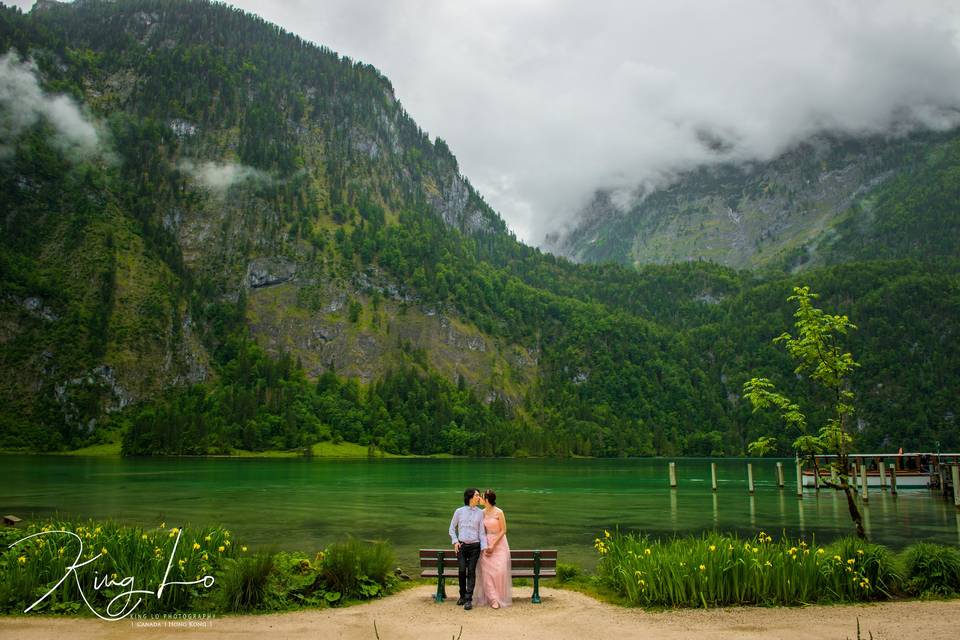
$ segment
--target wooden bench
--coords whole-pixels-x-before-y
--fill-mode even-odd
[[[532,603],[537,604],[541,602],[539,591],[539,579],[556,577],[557,550],[511,550],[511,578],[533,578],[533,588]],[[419,549],[419,558],[422,578],[437,577],[437,591],[434,602],[442,602],[446,599],[445,586],[445,577],[457,579],[459,570],[458,559],[452,548],[444,549]]]

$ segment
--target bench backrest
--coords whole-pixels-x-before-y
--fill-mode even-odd
[[[557,550],[519,550],[511,550],[511,564],[514,571],[521,570],[528,572],[533,572],[535,563],[534,553],[538,551],[540,555],[540,560],[539,564],[541,572],[552,573],[556,570],[557,556]],[[454,576],[458,573],[458,562],[457,557],[452,548],[443,549],[419,549],[419,558],[421,570],[436,571],[439,564],[438,557],[439,553],[443,551],[443,575]]]

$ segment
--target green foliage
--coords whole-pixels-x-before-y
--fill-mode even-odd
[[[774,450],[776,441],[773,437],[763,436],[748,444],[747,449],[748,453],[753,456],[762,457],[770,453]]]
[[[761,531],[754,540],[712,533],[697,538],[681,538],[663,541],[640,536],[606,532],[594,542],[601,558],[597,571],[599,580],[634,605],[701,607],[740,605],[794,605],[824,602],[851,602],[884,599],[895,593],[900,579],[891,556],[885,548],[853,539],[843,539],[827,547],[808,545],[805,541],[775,540]]]
[[[922,595],[926,594],[946,596],[960,593],[960,550],[952,547],[930,543],[917,543],[907,547],[903,554],[906,590],[913,595]]]
[[[330,594],[337,594],[337,597],[327,597],[328,601],[335,602],[352,598],[368,598],[376,596],[387,590],[392,583],[393,577],[391,571],[394,564],[394,556],[388,544],[384,542],[376,542],[367,546],[353,538],[345,542],[333,544],[325,552],[322,568],[322,578]]]
[[[135,576],[137,589],[156,590],[162,581],[169,562],[172,568],[168,580],[191,581],[215,574],[244,552],[231,539],[230,532],[220,527],[184,527],[177,544],[179,528],[164,525],[151,529],[124,526],[113,522],[71,522],[55,520],[3,532],[3,546],[0,555],[0,612],[21,612],[61,580],[83,546],[80,561],[93,560],[76,570],[76,578],[63,581],[50,596],[33,610],[50,613],[76,613],[82,598],[77,585],[83,583],[85,596],[92,606],[102,613],[111,599],[127,589],[119,585],[93,590],[94,579],[110,576],[117,582],[128,576]],[[166,587],[161,598],[146,595],[136,612],[143,613],[186,610],[195,607],[205,608],[212,591],[201,585]],[[40,534],[9,548],[9,544],[33,534]],[[73,532],[80,540],[68,534],[62,531]]]
[[[563,583],[567,583],[577,579],[582,575],[581,569],[575,565],[567,563],[562,563],[558,562],[556,568],[556,574],[558,582]]]
[[[79,552],[79,543],[71,536],[54,531],[71,531],[82,539],[84,547],[80,561],[94,560],[78,569],[76,576],[64,581],[34,610],[48,614],[83,614],[87,611],[77,585],[84,584],[84,596],[97,611],[104,615],[109,600],[129,587],[111,585],[98,589],[92,588],[94,580],[135,578],[134,589],[157,590],[170,563],[169,581],[188,582],[212,575],[211,584],[183,585],[168,584],[160,599],[146,594],[136,613],[169,613],[179,611],[250,612],[336,604],[382,596],[390,592],[396,581],[393,575],[394,555],[386,543],[363,544],[355,540],[333,545],[325,552],[321,551],[312,560],[302,553],[289,552],[249,554],[246,547],[232,540],[230,532],[220,527],[200,527],[168,528],[165,523],[152,530],[112,523],[51,521],[0,531],[0,613],[21,612],[61,580]],[[12,543],[36,533],[42,534],[8,548]],[[115,603],[113,613],[121,607]]]
[[[143,0],[129,3],[89,2],[55,5],[28,15],[0,6],[0,50],[32,55],[45,92],[70,95],[104,126],[109,158],[71,159],[50,141],[54,128],[42,121],[9,143],[14,154],[0,173],[0,328],[0,447],[30,450],[75,448],[96,441],[103,426],[122,426],[125,454],[226,454],[236,450],[301,450],[320,440],[347,440],[392,453],[555,456],[740,455],[755,438],[774,433],[774,417],[751,414],[739,392],[758,369],[783,396],[806,408],[809,424],[828,424],[830,416],[815,385],[791,375],[792,364],[769,341],[787,321],[781,302],[795,284],[791,276],[747,273],[701,261],[662,266],[578,265],[521,244],[465,180],[445,142],[432,143],[394,97],[391,85],[376,69],[325,50],[227,5],[181,0]],[[960,447],[955,421],[960,368],[958,263],[941,261],[861,262],[807,272],[804,277],[831,304],[860,319],[858,331],[847,336],[862,365],[849,390],[858,397],[859,447]],[[485,398],[441,375],[444,354],[397,346],[385,374],[365,385],[327,373],[310,382],[295,353],[267,352],[253,341],[243,300],[250,261],[276,255],[312,276],[296,283],[304,308],[318,312],[320,287],[334,282],[351,301],[343,313],[352,336],[406,308],[427,308],[473,326],[494,349],[521,348],[529,353],[530,378],[499,371],[478,382]],[[933,256],[950,255],[957,146],[939,141],[936,154],[908,159],[917,178],[892,181],[875,209],[888,246],[906,224],[912,230],[891,257],[924,258],[908,248],[920,229]],[[182,162],[191,157],[197,162],[243,163],[257,176],[219,192],[203,187]],[[723,172],[702,171],[695,179],[734,205],[743,190]],[[449,219],[449,184],[466,187],[461,219]],[[782,431],[766,448],[783,454],[800,433]],[[629,244],[629,234],[612,233],[606,248]],[[206,383],[186,386],[197,369],[207,369]],[[802,174],[812,180],[820,169],[806,162]],[[366,275],[376,273],[386,286],[372,288]],[[935,223],[914,214],[930,206]],[[200,356],[192,363],[177,360],[181,353]],[[141,401],[118,412],[130,395]]]
[[[779,408],[784,423],[798,434],[793,444],[795,451],[814,467],[814,473],[820,476],[816,455],[824,453],[834,456],[830,463],[832,471],[839,479],[839,485],[827,480],[826,485],[843,490],[858,534],[862,539],[866,536],[861,515],[848,480],[850,466],[848,456],[853,439],[850,430],[850,418],[854,411],[850,377],[858,365],[838,342],[849,330],[856,328],[845,315],[830,315],[812,305],[817,296],[807,287],[795,287],[788,301],[796,302],[797,308],[794,314],[797,337],[785,332],[774,339],[774,343],[783,342],[797,365],[793,372],[798,376],[805,376],[817,387],[823,390],[829,415],[817,435],[808,433],[806,417],[795,403],[776,391],[770,381],[764,378],[753,378],[744,384],[744,396],[751,402],[754,412],[771,407]],[[747,447],[754,451],[767,451],[771,449],[772,439],[764,436]]]
[[[844,316],[830,315],[813,306],[812,301],[818,297],[807,287],[795,287],[788,301],[796,302],[795,323],[798,333],[797,338],[786,332],[774,339],[774,343],[784,342],[788,352],[797,364],[794,374],[807,376],[814,384],[823,388],[830,399],[831,415],[816,437],[807,432],[807,420],[797,404],[775,390],[774,386],[767,378],[753,378],[744,383],[744,397],[750,401],[754,412],[772,407],[778,409],[785,424],[799,434],[794,443],[795,451],[807,457],[823,452],[843,456],[848,452],[851,439],[848,423],[854,409],[852,405],[854,394],[850,389],[849,379],[857,364],[850,353],[843,350],[837,341],[851,329],[857,328]],[[765,437],[750,444],[751,449],[769,451],[772,438]],[[837,468],[841,474],[846,474],[846,468]]]
[[[259,554],[251,557],[228,560],[217,577],[220,585],[220,608],[225,611],[232,612],[238,612],[255,610],[261,608],[266,601],[268,580],[276,568],[274,558],[272,554]]]

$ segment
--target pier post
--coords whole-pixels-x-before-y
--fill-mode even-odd
[[[711,463],[711,475],[712,491],[715,492],[718,490],[717,479],[717,463]]]
[[[830,472],[831,480],[832,484],[837,485],[837,467],[834,463],[830,463]]]
[[[865,464],[860,466],[861,490],[861,497],[864,502],[868,502],[869,498],[867,476],[867,468]]]
[[[754,489],[753,470],[752,463],[747,463],[748,485],[748,491],[750,495],[754,494]]]
[[[777,462],[776,465],[777,472],[778,486],[780,489],[784,489],[784,479],[783,466],[782,462]]]
[[[890,477],[891,485],[890,483],[891,491],[891,495],[897,495],[896,467],[896,463],[890,463],[889,466],[890,473]]]
[[[858,483],[858,466],[855,462],[848,471],[848,476],[852,485],[853,489],[855,493],[859,490]]]
[[[802,470],[800,460],[797,460],[795,466],[796,467],[797,495],[798,499],[803,497]]]
[[[885,465],[882,458],[878,460],[878,465],[880,477],[880,482],[881,490],[883,491],[887,489],[887,485],[886,472]]]
[[[675,462],[669,462],[669,475],[670,487],[674,489],[677,488]]]
[[[955,507],[960,508],[960,463],[955,462],[951,468],[951,474],[953,494],[953,498]]]

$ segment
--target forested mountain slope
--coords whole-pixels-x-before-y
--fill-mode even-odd
[[[744,379],[765,372],[804,397],[783,353],[769,344],[792,320],[785,300],[796,278],[756,275],[706,262],[659,266],[577,265],[520,244],[471,186],[444,141],[430,140],[398,102],[388,80],[377,72],[227,6],[187,0],[85,1],[64,5],[43,1],[29,15],[0,7],[0,78],[11,90],[0,104],[0,212],[0,447],[36,450],[68,448],[98,441],[112,428],[123,433],[125,453],[172,454],[303,448],[322,440],[348,440],[399,453],[572,455],[737,454],[768,418],[751,416],[738,394]],[[849,314],[860,327],[851,346],[864,363],[858,384],[863,445],[956,446],[955,416],[960,376],[957,332],[960,304],[956,262],[854,262],[803,274],[829,307]]]

